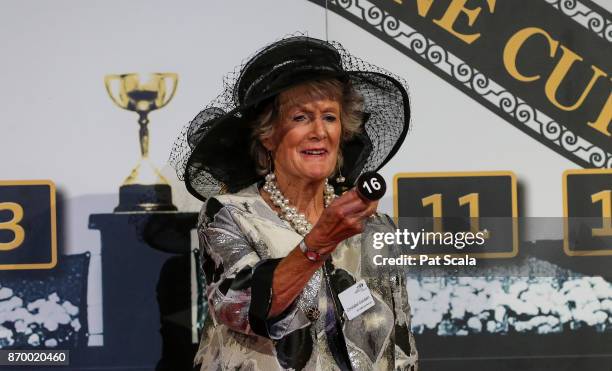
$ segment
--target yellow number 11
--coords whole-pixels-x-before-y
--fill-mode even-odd
[[[471,193],[463,196],[458,199],[459,205],[461,206],[469,204],[470,231],[474,233],[480,232],[479,217],[479,193]],[[433,228],[434,232],[443,232],[442,221],[443,214],[442,209],[442,194],[436,193],[421,199],[423,207],[431,205],[432,207],[434,222]]]

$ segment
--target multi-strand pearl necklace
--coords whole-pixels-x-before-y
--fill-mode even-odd
[[[312,224],[308,221],[303,213],[299,213],[296,207],[290,205],[289,201],[281,192],[275,180],[275,176],[272,172],[266,175],[263,190],[267,192],[270,196],[272,203],[280,209],[282,214],[280,217],[289,222],[292,226],[300,235],[304,236],[313,228]],[[327,208],[336,197],[333,187],[329,185],[326,178],[324,189],[324,206]]]

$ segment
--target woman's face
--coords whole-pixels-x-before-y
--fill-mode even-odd
[[[283,177],[291,183],[304,181],[309,182],[322,181],[333,173],[336,165],[340,142],[342,128],[340,118],[341,107],[338,101],[329,98],[315,99],[300,99],[300,95],[305,96],[303,88],[297,87],[287,92],[290,97],[281,95],[281,103],[279,119],[275,126],[274,134],[269,138],[263,141],[264,146],[273,153],[275,171],[279,177]],[[283,103],[284,100],[293,103]]]

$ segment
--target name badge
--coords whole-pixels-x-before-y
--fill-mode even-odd
[[[368,309],[375,305],[374,300],[368,287],[364,280],[361,280],[339,294],[338,296],[345,313],[350,321],[360,315]]]

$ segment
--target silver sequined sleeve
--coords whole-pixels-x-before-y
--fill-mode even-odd
[[[260,331],[254,331],[254,324],[250,323],[250,318],[253,319],[253,312],[249,317],[249,311],[253,300],[267,300],[260,297],[252,299],[252,280],[257,268],[269,262],[264,256],[260,256],[254,248],[254,243],[242,229],[237,221],[237,210],[233,210],[232,206],[223,206],[216,199],[212,199],[203,206],[198,223],[198,233],[201,251],[202,265],[206,283],[206,292],[210,314],[215,324],[222,324],[235,331],[249,335],[262,335]],[[291,332],[310,324],[295,304],[286,311],[272,321],[265,320],[263,324],[265,328],[265,336],[274,339],[279,339]],[[210,202],[217,203],[216,207],[207,207]],[[271,297],[271,286],[265,290],[270,293],[267,299]]]

